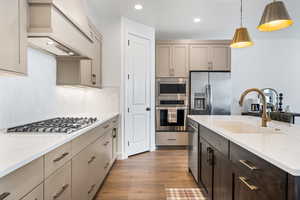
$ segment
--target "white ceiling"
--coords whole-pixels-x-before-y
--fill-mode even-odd
[[[141,23],[155,27],[157,39],[231,39],[235,29],[239,26],[240,16],[239,12],[240,6],[240,0],[87,0],[89,7],[94,9],[94,13],[97,13],[97,18],[101,21],[108,21],[113,18],[123,16]],[[259,38],[270,38],[270,33],[261,33],[255,29],[260,20],[264,7],[272,0],[244,0],[244,25],[249,28],[252,37]],[[294,26],[285,30],[273,32],[271,37],[278,38],[300,38],[300,0],[284,0],[291,16],[295,21]],[[136,3],[142,4],[144,9],[140,11],[133,9]],[[201,18],[201,22],[196,24],[192,21],[196,17]]]

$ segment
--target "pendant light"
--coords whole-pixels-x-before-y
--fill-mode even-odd
[[[246,27],[243,27],[243,0],[241,0],[241,7],[240,11],[241,15],[240,17],[241,23],[240,28],[236,29],[234,37],[230,46],[233,48],[243,48],[248,47],[253,45],[254,43],[252,42],[247,29]]]
[[[274,0],[273,2],[267,5],[265,9],[259,25],[258,29],[263,32],[269,32],[278,30],[286,28],[292,25],[293,21],[290,17],[286,8],[283,2]]]

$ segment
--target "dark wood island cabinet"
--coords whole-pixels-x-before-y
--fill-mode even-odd
[[[199,187],[203,187],[209,200],[300,200],[300,177],[293,176],[245,149],[223,137],[222,136],[199,124],[199,153],[198,157],[199,163]]]

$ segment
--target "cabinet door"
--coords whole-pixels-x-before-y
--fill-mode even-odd
[[[88,196],[89,185],[87,184],[88,180],[89,168],[88,163],[90,159],[90,153],[88,148],[86,148],[78,154],[72,159],[72,200],[87,200]]]
[[[172,67],[172,45],[157,45],[156,50],[156,76],[159,77],[169,77],[170,75],[170,70]]]
[[[210,68],[210,47],[206,45],[192,45],[190,46],[189,59],[189,70],[193,71],[209,70]]]
[[[174,45],[173,47],[173,51],[172,55],[173,59],[173,65],[171,69],[171,73],[173,73],[175,77],[187,77],[188,75],[188,46],[186,45]]]
[[[211,199],[212,199],[213,191],[213,183],[214,157],[214,151],[210,145],[204,140],[202,138],[202,144],[201,169],[201,180],[205,190],[207,192],[207,196]]]
[[[21,199],[22,200],[41,200],[45,199],[43,197],[44,192],[43,194],[44,185],[42,184],[37,187],[31,192]]]
[[[230,50],[229,46],[221,45],[211,46],[211,59],[213,70],[218,71],[230,71],[231,69],[231,48]]]
[[[92,86],[100,88],[101,86],[101,76],[102,58],[102,43],[101,39],[96,36],[94,38],[94,54],[93,58],[92,73]]]
[[[90,86],[94,85],[92,83],[92,64],[93,66],[92,60],[80,60],[80,80],[82,81],[80,81],[82,85],[86,86]]]
[[[65,166],[58,170],[52,175],[47,179],[45,181],[45,191],[44,199],[47,200],[71,200],[71,162],[68,162]]]
[[[214,199],[219,200],[232,200],[232,196],[233,196],[232,192],[233,186],[233,175],[231,167],[231,163],[228,158],[219,152],[215,150],[214,153],[214,158],[215,156],[214,163],[214,192],[213,190],[214,196],[213,194]]]
[[[92,199],[95,194],[97,191],[96,185],[97,186],[99,182],[102,182],[105,176],[105,169],[104,169],[106,162],[105,157],[105,153],[102,146],[103,142],[102,136],[100,139],[99,139],[88,147],[89,148],[91,153],[89,157],[88,166],[88,183],[87,181],[88,187],[88,199]]]
[[[17,73],[23,74],[27,73],[26,63],[27,55],[27,27],[26,23],[27,19],[27,0],[10,0],[8,1],[1,1],[0,10],[0,27],[1,25],[0,42],[2,47],[0,49],[0,70]]]

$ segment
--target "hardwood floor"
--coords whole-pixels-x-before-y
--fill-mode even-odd
[[[195,188],[197,186],[193,178],[188,171],[187,164],[187,150],[159,150],[155,152],[146,153],[131,157],[127,160],[117,161],[113,167],[104,184],[96,196],[95,200],[165,200],[165,188]]]

